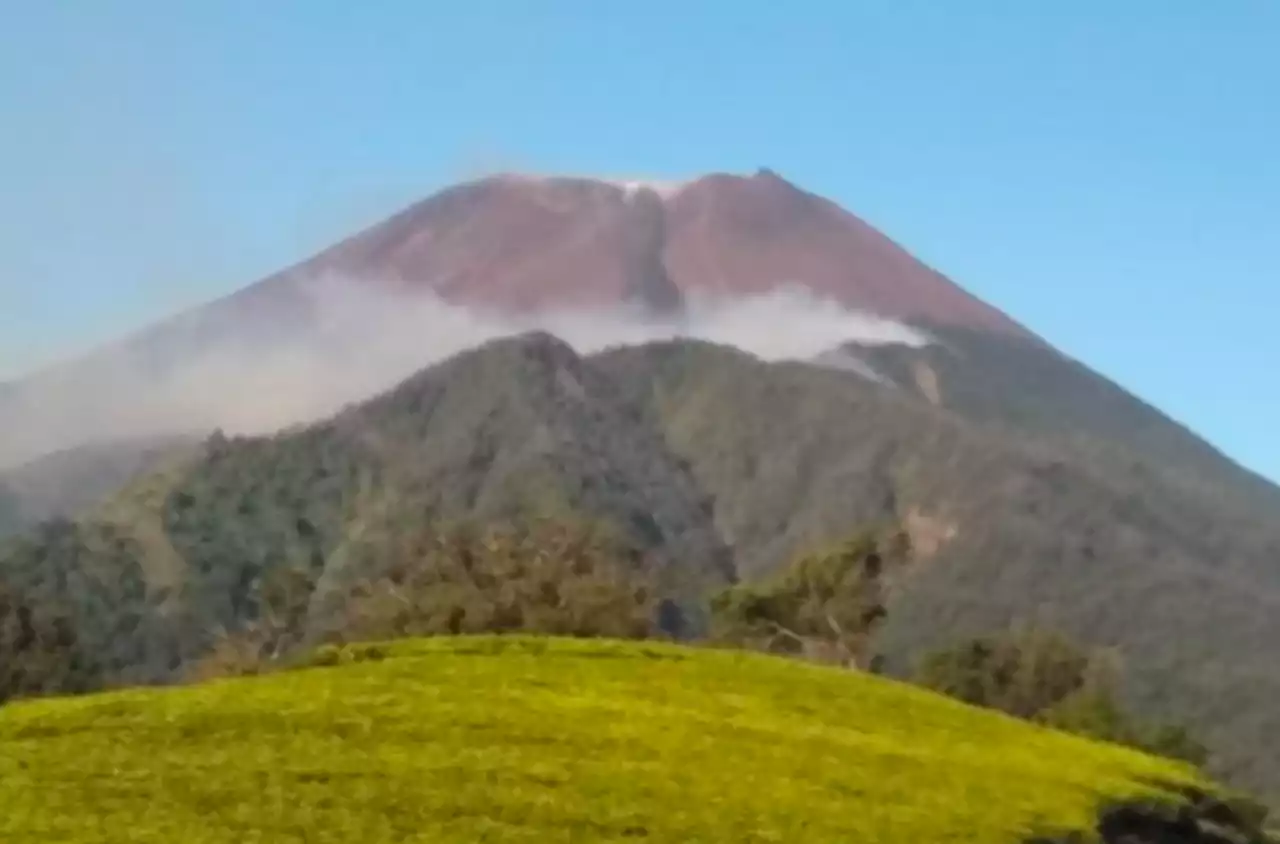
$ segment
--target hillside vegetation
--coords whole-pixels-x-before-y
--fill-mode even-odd
[[[158,436],[149,438],[95,442],[53,453],[13,467],[0,466],[0,537],[45,520],[75,516],[116,492],[132,479],[148,473],[176,455],[192,449],[198,444],[198,438],[174,436]]]
[[[1089,431],[1082,442],[1039,422],[991,419],[969,405],[947,406],[949,378],[940,380],[941,407],[909,384],[878,384],[848,372],[798,363],[766,364],[733,350],[687,343],[618,350],[596,358],[597,364],[625,386],[716,503],[714,516],[719,532],[734,549],[739,570],[748,580],[768,572],[799,547],[838,536],[850,525],[892,519],[907,524],[923,553],[895,582],[881,642],[894,671],[906,673],[920,653],[1026,621],[1061,629],[1089,644],[1117,649],[1126,663],[1126,698],[1151,718],[1188,720],[1211,742],[1214,771],[1280,796],[1280,667],[1274,645],[1280,638],[1280,509],[1253,488],[1263,482],[1236,467],[1222,466],[1212,476],[1195,468],[1208,447],[1189,449],[1185,431],[1168,434],[1165,454],[1191,450],[1195,460],[1161,459],[1110,439],[1102,420],[1083,420],[1072,432]],[[1054,415],[1049,395],[1083,377],[1071,362],[1047,350],[1018,350],[1054,361],[1041,364],[1039,419]],[[981,382],[985,361],[958,343],[954,354],[976,367],[966,377]],[[1153,427],[1147,411],[1128,410]]]
[[[1149,796],[1172,801],[1172,789],[1202,785],[1190,770],[1130,751],[1052,732],[883,679],[774,657],[655,644],[525,638],[463,637],[321,651],[308,669],[171,690],[132,690],[71,699],[24,702],[0,709],[0,839],[11,841],[117,842],[216,842],[573,841],[767,842],[772,841],[977,842],[1018,844],[1034,835],[1093,829],[1098,813],[1111,803]]]
[[[0,537],[19,530],[26,520],[22,511],[21,503],[17,494],[4,483],[0,481]]]
[[[1147,437],[1159,451],[1144,452],[1106,426],[1160,425],[1142,412],[1081,417],[1082,440],[1045,423],[1055,405],[1038,403],[1022,422],[995,418],[988,400],[955,401],[967,382],[980,398],[987,382],[970,370],[937,369],[936,395],[802,362],[769,364],[732,349],[691,342],[659,343],[584,357],[549,335],[534,334],[490,343],[423,371],[392,390],[315,424],[262,439],[214,436],[179,460],[165,462],[95,508],[25,533],[0,549],[0,588],[19,623],[0,622],[27,659],[37,642],[53,641],[65,662],[37,690],[66,691],[187,676],[221,641],[259,631],[283,610],[315,635],[363,584],[381,579],[457,525],[510,525],[531,519],[570,518],[603,525],[688,637],[706,636],[709,600],[729,585],[766,582],[788,559],[874,523],[901,524],[918,552],[883,584],[887,618],[875,643],[891,672],[907,675],[919,654],[1028,620],[1063,630],[1088,645],[1113,648],[1124,658],[1124,704],[1150,723],[1184,722],[1210,746],[1210,769],[1248,787],[1280,795],[1280,663],[1274,656],[1280,633],[1280,519],[1266,520],[1267,500],[1231,470],[1201,471],[1214,457],[1201,449],[1176,468],[1184,434]],[[476,594],[493,604],[493,588],[472,583],[460,599],[456,575],[434,570],[422,582],[444,585],[438,613],[415,632],[467,632],[478,629],[449,617]],[[1053,356],[1036,378],[1044,381],[1070,363]],[[974,363],[986,358],[953,342]]]

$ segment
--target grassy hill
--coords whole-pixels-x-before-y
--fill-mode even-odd
[[[1172,798],[1165,788],[1201,785],[1188,769],[1122,749],[1051,732],[884,679],[754,654],[603,641],[481,637],[415,641],[320,653],[317,667],[169,690],[129,690],[72,699],[29,701],[0,708],[0,838],[6,841],[131,842],[345,842],[438,841],[903,842],[1022,842],[1035,832],[1091,829],[1104,804],[1140,797]]]

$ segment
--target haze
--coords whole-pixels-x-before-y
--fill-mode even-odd
[[[694,300],[680,319],[659,319],[626,309],[559,311],[520,319],[449,304],[430,296],[405,297],[377,292],[378,284],[333,277],[313,280],[307,287],[316,308],[317,326],[303,335],[283,336],[266,349],[230,334],[204,350],[190,363],[171,368],[160,362],[118,354],[95,357],[89,370],[60,366],[39,374],[0,407],[0,467],[89,441],[182,433],[202,435],[220,427],[225,433],[258,434],[315,419],[389,387],[423,367],[491,339],[536,330],[549,331],[585,354],[610,347],[683,337],[730,345],[767,360],[810,360],[846,342],[925,344],[928,336],[903,324],[852,311],[813,296],[798,286],[785,286],[768,295],[734,301]]]

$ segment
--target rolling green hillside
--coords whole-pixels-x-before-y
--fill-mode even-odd
[[[118,842],[286,842],[497,841],[835,842],[1016,844],[1036,833],[1092,829],[1098,812],[1108,803],[1139,797],[1174,798],[1163,789],[1201,785],[1187,769],[1135,753],[1045,730],[883,679],[761,655],[600,641],[484,637],[430,640],[319,653],[318,667],[170,690],[142,690],[20,703],[0,710],[0,840],[13,841]]]

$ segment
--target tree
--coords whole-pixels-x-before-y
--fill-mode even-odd
[[[264,630],[275,656],[305,639],[310,600],[316,585],[316,575],[306,569],[290,566],[282,566],[271,569],[262,576],[258,585],[258,617],[255,623]]]
[[[1184,727],[1170,724],[1148,727],[1141,724],[1119,704],[1120,663],[1114,655],[1104,650],[1089,650],[1060,633],[1029,627],[1020,627],[1002,633],[970,639],[927,656],[919,663],[914,679],[918,684],[974,705],[996,709],[1021,718],[1091,738],[1129,745],[1156,754],[1202,766],[1207,761],[1207,751]]]
[[[1204,767],[1210,758],[1208,748],[1184,726],[1176,724],[1162,724],[1140,739],[1142,748],[1154,754],[1188,762],[1198,767]]]
[[[1075,696],[1111,691],[1115,671],[1114,661],[1102,652],[1089,653],[1059,633],[1035,628],[1019,628],[1002,634],[975,638],[924,657],[917,669],[915,679],[919,684],[975,705],[996,709],[1021,718],[1034,719],[1045,715]]]
[[[349,592],[329,637],[349,640],[428,635],[497,632],[527,632],[586,637],[644,638],[657,632],[657,596],[634,559],[599,526],[560,520],[528,520],[480,531],[467,526],[445,530],[427,529],[407,543],[406,550],[382,576],[355,586]]]
[[[904,532],[894,532],[882,538],[868,531],[826,550],[799,556],[775,579],[759,584],[735,585],[716,596],[712,603],[713,639],[770,652],[795,654],[852,667],[867,668],[874,664],[869,645],[872,634],[885,617],[884,578],[886,566],[903,562],[910,552]]]
[[[278,665],[306,643],[309,602],[315,587],[315,578],[309,571],[294,567],[283,566],[272,569],[255,582],[257,615],[233,631],[223,630],[215,636],[212,645],[186,669],[185,675],[188,680],[199,681],[219,677],[258,674]]]
[[[378,574],[350,584],[335,594],[314,595],[317,585],[309,571],[286,567],[275,568],[253,585],[258,617],[218,636],[206,654],[186,674],[191,679],[260,673],[277,665],[290,664],[299,653],[316,645],[437,635],[520,632],[583,637],[643,638],[658,634],[674,635],[659,624],[680,628],[678,608],[661,603],[634,559],[602,526],[567,520],[532,519],[481,529],[469,524],[446,528],[431,525],[408,533],[387,552]]]
[[[50,607],[38,605],[16,589],[0,581],[0,703],[12,698],[79,691],[90,685],[88,666],[83,665],[78,653],[75,631],[70,619],[64,614],[53,612]]]

